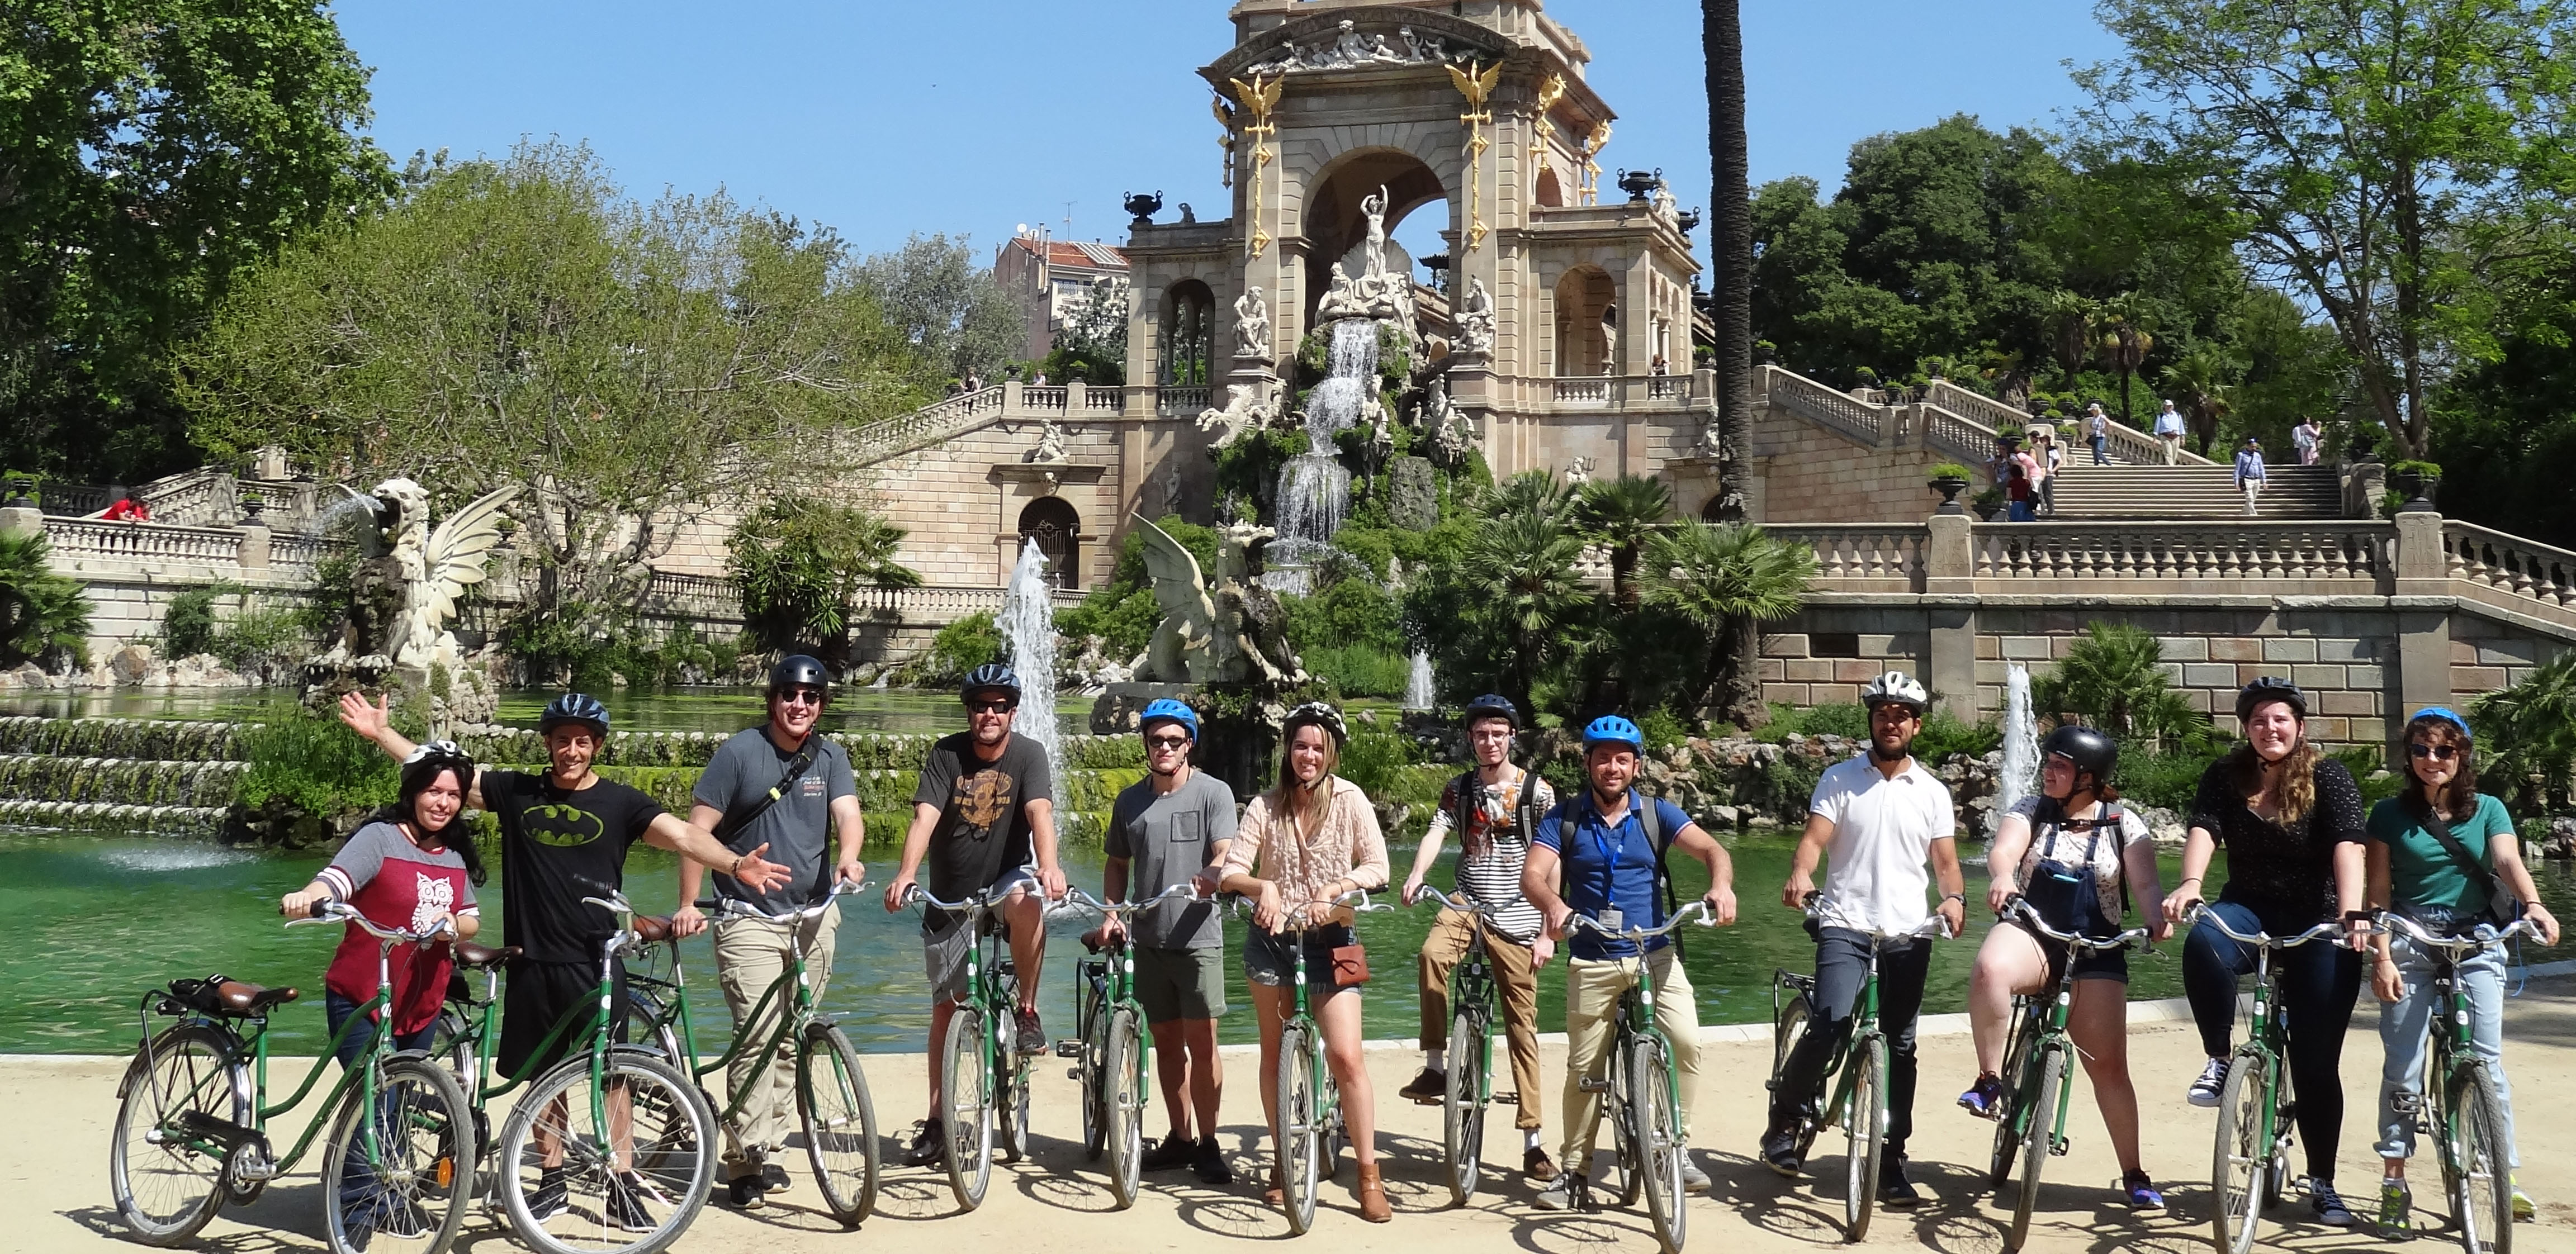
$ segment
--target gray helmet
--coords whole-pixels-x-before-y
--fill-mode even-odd
[[[766,695],[774,696],[796,686],[810,686],[822,691],[828,696],[833,680],[829,668],[820,660],[809,655],[797,654],[783,658],[770,673]]]
[[[1865,708],[1890,703],[1908,706],[1918,717],[1928,709],[1930,699],[1927,691],[1921,683],[1902,671],[1892,670],[1882,674],[1864,687],[1860,699]]]

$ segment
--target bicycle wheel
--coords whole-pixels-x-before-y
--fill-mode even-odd
[[[1883,1038],[1874,1033],[1854,1042],[1848,1063],[1853,1069],[1849,1101],[1840,1118],[1847,1135],[1844,1208],[1846,1219],[1846,1241],[1856,1243],[1865,1238],[1873,1216],[1885,1130],[1887,1123],[1887,1047]]]
[[[2213,1172],[2215,1240],[2222,1254],[2249,1254],[2265,1199],[2274,1149],[2263,1128],[2271,1096],[2266,1081],[2267,1060],[2259,1053],[2239,1052],[2230,1065],[2222,1089],[2216,1126]]]
[[[1142,1124],[1145,1095],[1143,1031],[1136,1010],[1122,1006],[1108,1015],[1104,1039],[1101,1091],[1109,1178],[1117,1210],[1132,1206],[1139,1193],[1144,1134]]]
[[[321,1169],[327,1238],[336,1254],[391,1254],[402,1251],[437,1254],[453,1239],[470,1207],[474,1152],[472,1111],[460,1086],[445,1068],[423,1057],[399,1057],[383,1063],[374,1102],[366,1101],[360,1088],[349,1089],[327,1143]]]
[[[502,1131],[495,1169],[496,1189],[514,1233],[542,1254],[649,1254],[670,1245],[694,1221],[712,1185],[717,1164],[716,1127],[688,1079],[642,1049],[610,1051],[594,1092],[589,1056],[580,1053],[542,1074],[525,1092]],[[560,1168],[544,1167],[548,1146],[560,1146]],[[621,1124],[629,1149],[619,1146]]]
[[[1794,995],[1782,1005],[1775,1020],[1774,1059],[1770,1074],[1774,1086],[1785,1068],[1786,1061],[1812,1015],[1812,1009],[1808,994],[1801,992]]]
[[[1283,1207],[1292,1235],[1303,1235],[1313,1224],[1319,1185],[1318,1173],[1325,1132],[1318,1117],[1318,1096],[1314,1080],[1318,1063],[1317,1046],[1310,1027],[1293,1022],[1283,1027],[1277,1054],[1279,1072],[1275,1077],[1274,1109],[1276,1113],[1275,1162],[1283,1193]]]
[[[1030,1156],[1030,1065],[1025,1058],[1015,1058],[1009,1068],[1008,1078],[999,1089],[998,1124],[1001,1150],[1008,1162],[1025,1162]]]
[[[187,1133],[189,1126],[234,1124],[250,1100],[248,1074],[223,1062],[233,1041],[228,1033],[205,1025],[183,1025],[152,1036],[148,1058],[140,1051],[124,1077],[110,1148],[111,1187],[120,1215],[139,1241],[154,1245],[174,1245],[188,1240],[208,1222],[221,1205],[227,1154],[221,1147]]]
[[[1077,1059],[1074,1075],[1080,1092],[1084,1152],[1087,1161],[1097,1161],[1107,1146],[1108,1118],[1103,1086],[1105,1053],[1103,1005],[1105,972],[1097,961],[1085,960],[1078,966]]]
[[[797,1063],[798,1104],[808,1153],[825,1207],[846,1226],[855,1227],[872,1212],[878,1185],[880,1142],[870,1094],[859,1056],[837,1026],[820,1022],[807,1025]]]
[[[1628,1107],[1628,1057],[1630,1050],[1626,1039],[1614,1039],[1606,1065],[1606,1084],[1602,1091],[1603,1117],[1612,1130],[1613,1154],[1619,1173],[1619,1185],[1610,1195],[1619,1206],[1634,1206],[1642,1196],[1644,1160],[1637,1128],[1637,1113]]]
[[[1679,1254],[1686,1238],[1687,1200],[1683,1176],[1688,1147],[1665,1041],[1649,1035],[1634,1042],[1626,1070],[1627,1090],[1625,1103],[1637,1127],[1642,1163],[1641,1177],[1651,1219],[1665,1254]]]
[[[1463,1007],[1453,1015],[1447,1049],[1447,1068],[1443,1107],[1443,1144],[1449,1186],[1455,1203],[1463,1205],[1478,1191],[1481,1175],[1481,1149],[1486,1110],[1489,1028],[1481,1012]]]
[[[2468,1254],[2509,1254],[2512,1236],[2510,1147],[2505,1136],[2504,1107],[2487,1064],[2473,1059],[2458,1062],[2447,1089],[2442,1151],[2447,1176],[2451,1178],[2450,1200],[2462,1246]]]
[[[980,1205],[989,1183],[993,1159],[995,1109],[991,1072],[979,1047],[990,1028],[981,1007],[959,1006],[949,1019],[942,1069],[942,1117],[948,1142],[944,1158],[953,1190],[962,1208],[970,1211]]]
[[[2030,1095],[2025,1072],[2037,1035],[2028,1009],[2017,1003],[2014,1024],[2000,1072],[2008,1104],[2005,1113],[1997,1118],[1991,1153],[1989,1189],[1999,1189],[2009,1180],[2022,1137],[2021,1121],[2035,1104]]]
[[[2068,1081],[2066,1052],[2062,1048],[2050,1047],[2039,1051],[2035,1085],[2022,1132],[2020,1179],[2013,1215],[2004,1246],[2005,1251],[2019,1250],[2025,1243],[2046,1159],[2050,1156],[2054,1118],[2062,1088]]]

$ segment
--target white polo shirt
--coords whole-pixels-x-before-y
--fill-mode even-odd
[[[1827,849],[1824,925],[1877,934],[1904,934],[1920,927],[1930,914],[1928,853],[1932,842],[1955,837],[1955,816],[1950,791],[1916,760],[1893,779],[1883,775],[1866,752],[1827,769],[1813,793],[1809,812],[1831,820],[1835,828]]]

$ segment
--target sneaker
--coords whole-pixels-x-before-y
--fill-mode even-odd
[[[541,1224],[561,1213],[565,1209],[567,1197],[567,1169],[561,1166],[541,1168],[538,1186],[526,1199],[527,1208],[532,1219]]]
[[[2536,1203],[2519,1185],[2517,1180],[2509,1177],[2509,1186],[2511,1190],[2511,1212],[2514,1222],[2533,1222],[2536,1218]]]
[[[782,1193],[789,1190],[792,1178],[790,1174],[783,1165],[773,1162],[765,1162],[762,1167],[760,1178],[765,1190],[770,1193]]]
[[[2142,1171],[2124,1173],[2122,1184],[2129,1207],[2133,1210],[2159,1210],[2165,1207],[2164,1195],[2153,1185],[2150,1177]]]
[[[1681,1162],[1681,1172],[1682,1182],[1686,1190],[1704,1189],[1710,1187],[1712,1182],[1708,1174],[1699,1166],[1694,1157],[1685,1150]]]
[[[1217,1140],[1213,1135],[1199,1140],[1189,1163],[1200,1182],[1215,1186],[1227,1186],[1233,1182],[1234,1176]]]
[[[2404,1180],[2383,1178],[2379,1205],[2375,1225],[2383,1239],[2399,1239],[2412,1236],[2411,1191]]]
[[[1559,1175],[1536,1196],[1532,1203],[1535,1208],[1545,1211],[1565,1211],[1573,1209],[1577,1191],[1583,1187],[1584,1181],[1581,1175],[1568,1172]]]
[[[1038,1013],[1033,1009],[1021,1009],[1016,1013],[1017,1035],[1016,1044],[1018,1053],[1029,1056],[1043,1055],[1049,1051],[1049,1042],[1042,1028]]]
[[[1543,1148],[1532,1146],[1525,1150],[1523,1174],[1526,1178],[1545,1184],[1556,1179],[1560,1175],[1557,1167]]]
[[[1140,1168],[1144,1171],[1158,1171],[1182,1168],[1191,1165],[1196,1151],[1196,1142],[1181,1134],[1172,1132],[1162,1142],[1153,1146],[1140,1156]]]
[[[1797,1131],[1793,1128],[1775,1127],[1766,1131],[1760,1142],[1760,1155],[1765,1165],[1781,1176],[1794,1179],[1802,1173],[1803,1157],[1799,1148]]]
[[[1909,1210],[1919,1205],[1922,1200],[1922,1194],[1906,1176],[1906,1161],[1901,1155],[1890,1155],[1882,1162],[1878,1204],[1890,1210]]]
[[[938,1166],[946,1162],[947,1140],[942,1120],[934,1118],[916,1123],[913,1137],[903,1156],[904,1165],[918,1167]]]
[[[766,1183],[760,1174],[733,1177],[728,1183],[728,1199],[733,1208],[745,1210],[758,1208],[765,1205]]]
[[[611,1177],[606,1206],[610,1226],[619,1230],[632,1233],[653,1233],[659,1226],[644,1203],[656,1193],[651,1186],[632,1171],[616,1173]]]
[[[2357,1221],[2331,1183],[2311,1178],[2308,1184],[2312,1212],[2320,1223],[2335,1227],[2353,1226]]]
[[[1399,1096],[1423,1105],[1438,1105],[1444,1103],[1446,1092],[1445,1071],[1425,1066],[1413,1080],[1399,1090]]]
[[[2203,1070],[2187,1089],[2186,1099],[2191,1106],[2203,1108],[2214,1108],[2218,1106],[2229,1067],[2229,1059],[2213,1058],[2207,1061]]]
[[[2005,1106],[2003,1088],[1999,1077],[1991,1072],[1979,1076],[1972,1087],[1959,1097],[1958,1104],[1976,1117],[1991,1120],[2000,1118]]]

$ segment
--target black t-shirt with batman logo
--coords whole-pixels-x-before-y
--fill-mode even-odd
[[[500,825],[506,943],[521,947],[529,960],[553,963],[597,963],[602,943],[616,931],[615,917],[600,907],[584,904],[582,898],[620,889],[626,854],[665,809],[640,790],[601,778],[587,788],[568,791],[555,787],[547,776],[487,770],[479,778],[481,797]]]

